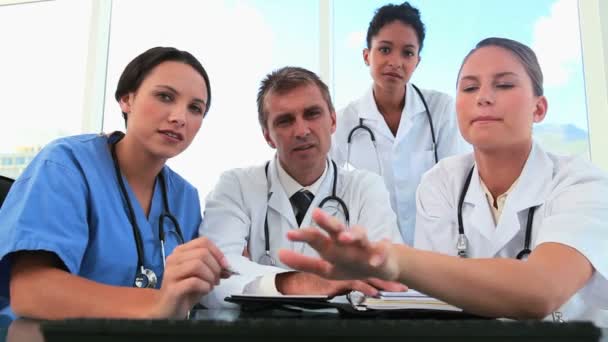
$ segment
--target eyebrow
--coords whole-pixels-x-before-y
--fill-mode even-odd
[[[518,74],[517,74],[513,72],[501,72],[494,75],[493,74],[493,78],[499,78],[507,76],[513,76],[518,77]],[[479,77],[475,75],[465,75],[460,78],[460,81],[468,80],[477,81],[479,80]]]
[[[321,105],[315,104],[304,108],[304,113],[317,110],[320,111],[322,111],[323,107]]]
[[[395,44],[391,41],[386,40],[382,40],[377,43],[379,43],[388,44],[386,45],[391,45],[391,46]],[[413,44],[406,44],[405,47],[411,48],[415,48],[417,47]]]
[[[274,118],[273,123],[286,118],[292,118],[296,115],[292,112],[285,112],[279,114]],[[304,108],[303,112],[304,114],[308,113],[312,111],[322,111],[323,109],[322,105],[315,104],[314,105],[308,106]]]
[[[179,94],[179,92],[174,88],[168,85],[158,85],[155,87],[159,88],[163,88],[172,92],[172,93]],[[198,98],[194,98],[193,101],[196,102],[201,103],[206,106],[206,102],[202,99]]]
[[[272,121],[273,124],[283,119],[291,118],[295,115],[291,112],[285,112],[276,116]]]

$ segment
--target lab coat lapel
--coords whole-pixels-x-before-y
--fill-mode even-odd
[[[529,208],[542,205],[545,201],[548,189],[546,182],[539,181],[545,179],[551,179],[553,171],[553,163],[544,151],[543,151],[534,144],[525,165],[514,189],[508,196],[502,213],[497,226],[493,247],[493,256],[501,250],[521,231],[525,231],[527,222],[527,215]],[[523,245],[517,249],[517,251],[523,249]]]
[[[425,113],[425,108],[423,103],[420,97],[413,87],[409,82],[406,86],[406,100],[399,125],[396,139],[398,144],[407,136],[408,132],[412,129],[414,121],[418,119],[417,116]]]
[[[395,139],[378,108],[373,95],[373,87],[370,87],[360,102],[361,108],[358,117],[364,119],[364,124],[369,127],[373,131],[375,135],[382,135],[375,138],[380,139],[387,139],[392,144]],[[359,122],[356,123],[358,126]]]
[[[469,249],[473,243],[471,240],[472,234],[469,235],[468,231],[473,229],[479,232],[480,235],[488,241],[482,244],[478,242],[473,247],[475,250],[482,251],[489,246],[487,242],[491,241],[494,234],[495,226],[490,207],[484,192],[481,187],[480,180],[477,168],[475,168],[472,175],[468,191],[467,191],[463,205],[463,217],[464,233],[469,239]],[[465,211],[467,206],[469,206],[471,211],[468,220],[465,216]]]
[[[270,190],[268,204],[269,209],[275,212],[287,222],[288,227],[271,227],[271,223],[269,219],[269,230],[278,229],[290,229],[298,227],[294,212],[288,197],[278,178],[277,164],[278,160],[274,157],[270,164],[268,172],[268,177],[270,181]]]

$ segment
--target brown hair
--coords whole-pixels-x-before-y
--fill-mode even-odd
[[[500,47],[510,52],[520,61],[531,80],[535,97],[536,96],[542,96],[544,92],[543,87],[543,75],[535,53],[531,48],[517,41],[505,38],[491,37],[482,40],[467,54],[462,63],[458,73],[459,77],[464,64],[471,55],[479,49],[488,46],[495,46]]]
[[[304,68],[287,66],[274,71],[267,75],[262,81],[257,96],[258,118],[260,124],[262,128],[266,128],[267,113],[264,107],[265,98],[271,91],[280,94],[284,94],[296,88],[306,85],[317,85],[331,113],[335,111],[327,85],[314,73]]]
[[[129,93],[137,91],[142,82],[155,67],[164,62],[169,61],[174,61],[183,63],[188,65],[195,69],[203,78],[207,88],[207,100],[203,115],[206,115],[210,107],[211,101],[211,88],[209,78],[207,72],[198,60],[193,55],[188,52],[171,47],[154,47],[142,53],[132,60],[125,68],[120,77],[115,94],[116,101],[120,101],[121,97]],[[128,119],[127,114],[123,112],[123,117],[126,125]]]

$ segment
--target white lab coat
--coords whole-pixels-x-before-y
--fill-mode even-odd
[[[558,156],[545,152],[538,144],[534,144],[520,177],[506,200],[504,208],[496,226],[485,194],[481,187],[478,172],[474,171],[464,202],[462,212],[464,231],[469,242],[468,249],[469,256],[473,258],[487,258],[496,257],[513,258],[523,249],[528,210],[531,206],[538,206],[533,217],[531,248],[545,242],[556,242],[575,248],[589,260],[595,270],[587,284],[559,309],[565,320],[591,320],[600,326],[608,327],[608,196],[608,178],[605,173],[580,158]],[[417,193],[417,217],[415,247],[453,256],[457,255],[458,224],[457,217],[458,203],[464,181],[474,162],[472,154],[446,158],[424,175]]]
[[[376,138],[378,152],[382,165],[382,175],[390,194],[392,208],[397,214],[399,227],[404,241],[409,245],[413,244],[415,221],[415,192],[423,173],[432,167],[435,163],[430,126],[423,102],[409,82],[406,87],[406,100],[396,136],[393,135],[377,107],[371,86],[362,97],[352,102],[337,114],[337,128],[332,140],[332,158],[341,165],[345,165],[347,158],[347,139],[350,132],[359,122],[360,117],[364,119],[364,123],[373,131]],[[436,91],[420,89],[428,105],[436,137],[438,159],[459,153],[470,152],[470,146],[462,138],[458,128],[453,99],[449,95]],[[353,167],[379,173],[377,156],[368,134],[361,130],[357,130],[352,139],[349,164]]]
[[[237,169],[224,172],[215,188],[207,197],[203,221],[199,233],[211,239],[225,255],[234,268],[242,274],[222,281],[210,294],[203,298],[202,303],[208,307],[227,306],[223,299],[231,294],[242,293],[245,286],[259,276],[283,272],[290,269],[279,261],[277,252],[281,248],[286,248],[311,256],[319,255],[311,247],[303,243],[295,243],[288,240],[286,234],[290,230],[298,227],[290,201],[279,180],[275,157],[271,162],[268,169],[269,186],[265,173],[265,164],[249,168]],[[397,226],[396,217],[390,207],[388,192],[380,177],[372,173],[360,170],[348,171],[338,168],[338,175],[336,193],[347,205],[350,215],[350,225],[360,224],[369,229],[368,233],[371,240],[379,240],[385,238],[398,243],[402,242]],[[331,195],[334,172],[330,166],[307,213],[302,222],[302,227],[312,225],[311,213],[325,197]],[[264,222],[267,214],[271,255],[277,263],[277,267],[264,266],[256,263],[265,252]],[[329,213],[343,220],[342,212],[337,211],[336,201],[331,201],[322,208]],[[241,255],[247,245],[251,260]]]

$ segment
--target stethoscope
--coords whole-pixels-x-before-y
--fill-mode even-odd
[[[458,215],[459,235],[456,246],[459,257],[464,258],[468,257],[468,241],[465,235],[464,230],[462,216],[462,208],[465,196],[468,190],[474,169],[474,165],[469,172],[460,195],[458,207]],[[524,247],[516,256],[516,260],[524,260],[532,253],[530,248],[533,218],[536,207],[534,206],[529,208],[527,217],[526,228],[524,243]],[[564,323],[563,313],[559,311],[554,311],[552,314],[553,321],[559,323]]]
[[[359,118],[359,124],[351,129],[348,135],[347,142],[347,166],[350,162],[351,148],[351,144],[353,136],[358,130],[362,130],[366,131],[369,135],[375,151],[378,166],[379,174],[383,174],[382,167],[382,163],[378,152],[376,140],[375,135],[369,126],[365,125],[363,118]],[[414,89],[422,101],[425,109],[425,112],[429,121],[429,125],[431,133],[432,140],[432,144],[434,155],[435,163],[439,162],[438,161],[438,157],[436,140],[434,128],[429,108],[424,96],[418,87],[413,84],[411,84]]]
[[[333,173],[332,194],[322,199],[318,206],[318,207],[322,209],[324,205],[330,201],[336,201],[344,213],[346,227],[349,227],[350,219],[348,208],[345,202],[341,198],[336,195],[337,181],[337,168],[336,163],[332,160]],[[276,265],[276,260],[271,256],[270,249],[268,218],[268,208],[267,208],[265,218],[264,226],[265,248],[264,254],[259,258],[258,263],[260,264],[274,266]],[[268,170],[270,162],[267,162],[265,166],[265,173],[268,186],[267,207],[268,207],[268,202],[272,194],[270,191],[270,181],[268,178]]]
[[[140,288],[155,288],[157,284],[158,280],[157,276],[154,271],[144,266],[143,257],[144,259],[144,248],[139,227],[136,220],[134,210],[123,182],[115,151],[115,146],[125,135],[120,132],[115,132],[110,137],[111,152],[116,175],[122,195],[127,203],[129,220],[132,227],[138,258],[137,271],[134,282],[134,286]],[[160,183],[163,202],[163,211],[159,217],[159,238],[161,245],[161,252],[164,270],[166,257],[165,252],[165,242],[164,219],[169,219],[174,225],[178,240],[178,243],[183,244],[184,240],[180,225],[177,219],[170,211],[167,196],[166,182],[162,170],[157,177]]]
[[[474,169],[474,165],[469,172],[460,195],[458,207],[458,223],[459,235],[456,246],[458,252],[458,256],[465,258],[468,256],[468,240],[465,235],[462,217],[462,210],[464,199],[468,190]],[[524,244],[524,248],[517,254],[516,259],[521,260],[525,259],[531,253],[530,246],[532,229],[533,217],[536,207],[531,207],[528,211]]]

